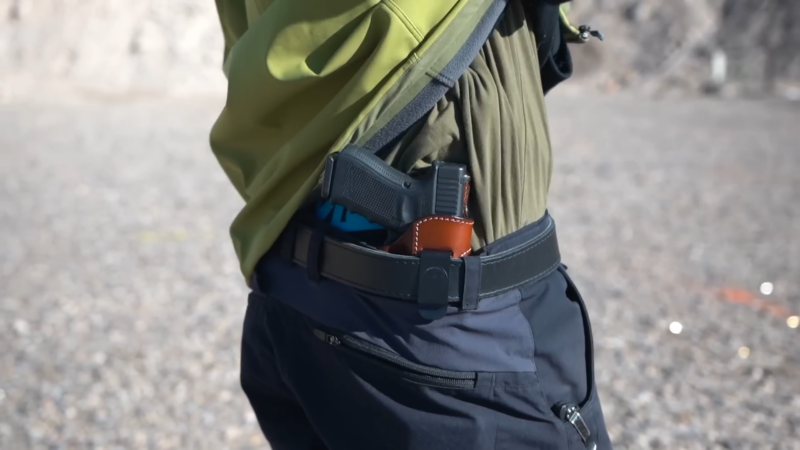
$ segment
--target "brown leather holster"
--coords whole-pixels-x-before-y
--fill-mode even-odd
[[[455,259],[471,254],[471,240],[474,221],[470,219],[463,219],[450,216],[429,216],[418,220],[395,242],[382,249],[390,253],[417,256],[424,250],[449,251]]]
[[[411,226],[401,237],[391,244],[384,246],[381,250],[395,254],[418,256],[424,250],[450,251],[453,258],[459,258],[471,254],[471,240],[474,222],[472,219],[464,219],[456,217],[441,215],[434,215],[421,218],[414,222]],[[464,198],[463,212],[468,216],[468,201],[471,183],[467,183]]]

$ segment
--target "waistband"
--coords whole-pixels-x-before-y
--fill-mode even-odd
[[[424,252],[418,257],[392,254],[319,234],[312,228],[298,223],[287,227],[274,248],[286,259],[306,268],[312,278],[325,277],[366,292],[398,300],[417,303],[423,316],[433,319],[442,316],[449,305],[457,305],[466,310],[476,309],[480,300],[507,292],[524,284],[536,281],[548,275],[559,266],[561,260],[556,235],[555,223],[548,213],[536,222],[490,244],[472,256],[452,259],[449,253],[437,252]]]

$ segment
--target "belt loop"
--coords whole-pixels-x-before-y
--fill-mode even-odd
[[[318,221],[314,228],[310,240],[306,260],[306,268],[309,279],[317,283],[321,279],[320,270],[321,254],[323,250],[323,245],[326,235],[330,228],[330,224],[333,216],[333,211],[332,209],[325,219]]]
[[[477,309],[480,298],[481,282],[481,258],[478,256],[468,256],[462,258],[464,270],[463,283],[462,306],[462,310],[473,310]]]

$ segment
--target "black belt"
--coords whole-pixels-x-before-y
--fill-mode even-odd
[[[524,284],[541,279],[557,268],[560,263],[560,258],[554,222],[548,216],[545,228],[534,237],[510,249],[492,255],[451,258],[449,253],[426,251],[418,257],[397,255],[337,240],[327,236],[314,245],[314,229],[303,225],[291,225],[282,235],[280,245],[282,255],[297,264],[308,268],[308,260],[317,266],[320,275],[366,292],[405,301],[418,303],[424,316],[441,317],[448,305],[459,304],[462,309],[476,309],[479,300],[504,293]],[[308,252],[316,247],[316,251]]]

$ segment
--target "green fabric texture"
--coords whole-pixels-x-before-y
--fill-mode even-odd
[[[364,142],[409,102],[456,54],[490,5],[492,0],[216,0],[225,40],[225,73],[228,78],[227,102],[210,134],[212,152],[246,204],[231,225],[231,236],[247,284],[257,262],[272,245],[319,180],[326,155],[340,150],[350,142]],[[478,215],[474,247],[480,247],[542,216],[550,174],[550,150],[533,36],[526,27],[520,0],[513,0],[500,29],[495,31],[468,72],[426,118],[415,126],[388,158],[399,168],[420,167],[434,159],[459,160],[469,163],[474,180],[470,208]]]
[[[325,155],[339,150],[385,120],[386,111],[403,107],[397,103],[411,99],[400,87],[419,85],[418,79],[434,76],[450,48],[464,42],[492,0],[270,0],[216,0],[226,43],[225,71],[228,78],[227,102],[211,131],[210,145],[221,166],[246,203],[231,227],[231,236],[247,284],[258,260],[270,247],[319,180]]]
[[[545,214],[552,169],[551,151],[545,103],[542,91],[535,38],[528,25],[527,11],[520,0],[511,0],[498,26],[492,33],[469,68],[426,118],[415,125],[394,148],[387,159],[393,166],[406,172],[425,167],[435,160],[464,163],[469,167],[472,178],[469,208],[475,221],[472,246],[476,250],[539,219]]]

